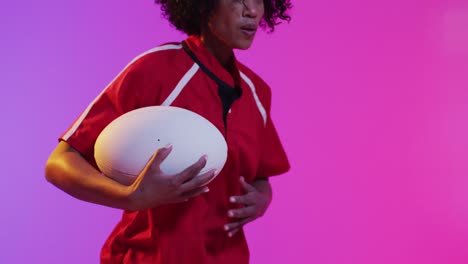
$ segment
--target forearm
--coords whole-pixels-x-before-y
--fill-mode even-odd
[[[131,209],[131,202],[129,198],[130,191],[129,187],[121,184],[103,175],[92,166],[77,152],[72,149],[66,143],[61,142],[57,148],[52,154],[46,164],[46,176],[47,180],[65,192],[78,199],[89,202],[111,207],[122,209]]]

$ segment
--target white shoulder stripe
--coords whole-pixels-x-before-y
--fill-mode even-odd
[[[67,131],[63,137],[64,140],[68,140],[71,136],[76,131],[79,126],[83,121],[91,109],[94,104],[100,97],[111,85],[131,64],[135,62],[139,59],[148,54],[156,52],[165,50],[180,49],[182,48],[182,45],[178,44],[166,44],[168,45],[159,46],[151,49],[145,52],[134,58],[131,62],[127,64],[121,72],[104,88],[101,92],[88,106],[85,110],[75,122],[71,128]]]
[[[198,64],[194,63],[192,67],[186,73],[181,79],[171,93],[161,105],[164,106],[170,106],[180,93],[182,90],[195,74],[199,68]]]
[[[257,95],[255,87],[253,83],[244,73],[240,72],[241,78],[247,83],[251,90],[255,101],[259,110],[260,114],[261,114],[265,125],[266,125],[267,119],[267,114],[264,107],[263,106]]]

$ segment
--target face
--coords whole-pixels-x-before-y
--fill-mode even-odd
[[[264,14],[264,7],[263,0],[219,0],[218,4],[208,22],[208,31],[212,38],[227,48],[232,49],[248,49],[251,45],[255,36],[258,26]]]

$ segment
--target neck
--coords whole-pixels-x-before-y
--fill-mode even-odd
[[[229,70],[231,69],[233,65],[234,57],[233,49],[228,47],[215,38],[215,37],[208,33],[202,33],[201,36],[201,40],[202,42],[210,53],[214,55],[220,63],[225,69]]]

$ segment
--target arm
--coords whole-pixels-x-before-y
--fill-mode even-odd
[[[112,180],[99,172],[84,159],[82,155],[67,143],[62,141],[52,153],[47,161],[45,171],[46,179],[60,189],[76,198],[85,201],[102,205],[127,210],[138,210],[155,207],[168,203],[181,202],[207,191],[203,185],[214,177],[215,173],[213,171],[197,176],[206,163],[206,159],[201,159],[180,173],[169,177],[161,172],[159,167],[163,160],[169,155],[171,148],[163,148],[156,152],[132,185],[126,186]]]
[[[46,179],[55,186],[74,197],[84,201],[90,202],[106,206],[122,209],[131,209],[130,197],[130,188],[110,179],[103,175],[87,162],[82,155],[67,143],[65,141],[61,141],[49,157],[46,164],[45,173]]]

